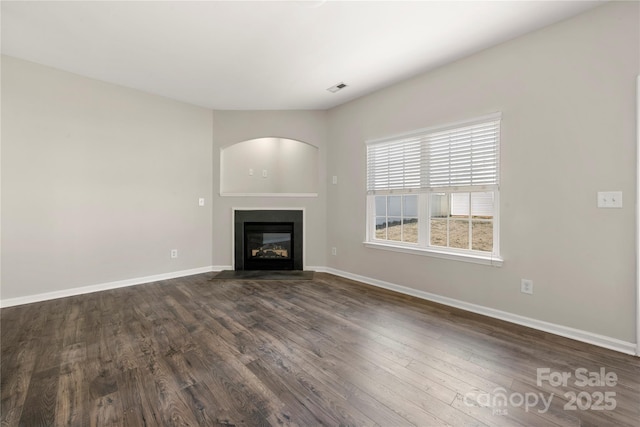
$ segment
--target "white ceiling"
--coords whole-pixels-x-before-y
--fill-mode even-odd
[[[1,1],[1,53],[90,77],[214,109],[327,109],[412,76],[582,12],[601,3],[596,1],[253,1]],[[343,81],[349,86],[336,94],[325,89]]]

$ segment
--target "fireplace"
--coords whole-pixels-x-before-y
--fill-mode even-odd
[[[244,227],[244,270],[293,270],[293,255],[292,250],[293,244],[293,223],[263,223],[245,222]]]
[[[234,215],[234,258],[235,270],[303,270],[302,246],[302,211],[296,210],[235,210]]]

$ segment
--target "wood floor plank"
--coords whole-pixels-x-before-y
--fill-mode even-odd
[[[9,308],[1,309],[1,426],[61,425],[78,426],[308,426],[312,425],[383,426],[637,426],[640,415],[640,359],[571,340],[318,272],[312,280],[297,281],[211,280],[215,273],[204,274]],[[536,383],[538,367],[564,373],[582,367],[595,373],[602,368],[617,374],[617,383],[610,387]],[[567,409],[571,393],[582,394],[582,405],[602,391],[614,392],[616,407],[601,411],[593,408]],[[534,395],[551,398],[549,406],[524,407],[517,398]],[[495,400],[502,394],[513,401]]]
[[[341,420],[348,425],[368,425],[377,424],[375,420],[366,415],[378,404],[371,396],[367,395],[348,380],[343,371],[337,369],[337,365],[343,362],[327,355],[310,349],[306,342],[297,347],[293,342],[285,347],[277,329],[273,329],[266,325],[266,320],[260,327],[269,344],[260,347],[260,351],[262,355],[261,360],[268,360],[280,376],[286,376],[291,378],[291,382],[297,382],[304,388],[296,387],[302,395],[311,395],[333,411],[338,413]],[[387,410],[387,420],[401,421],[395,414]],[[298,337],[291,336],[287,330],[283,336],[289,336],[295,341]],[[345,405],[346,401],[351,401],[353,406]]]
[[[338,425],[340,421],[324,411],[320,405],[324,403],[321,399],[318,404],[308,390],[304,390],[298,385],[296,378],[292,379],[290,373],[284,376],[273,371],[269,366],[257,358],[247,366],[253,372],[260,381],[281,398],[289,402],[288,407],[287,420],[299,425]]]
[[[488,382],[494,386],[503,386],[507,387],[512,383],[512,378],[483,368],[479,365],[469,362],[466,357],[462,358],[439,349],[434,345],[437,340],[427,335],[416,335],[412,331],[401,334],[394,333],[395,329],[377,329],[371,326],[373,322],[357,319],[353,315],[350,319],[352,327],[355,323],[363,329],[369,329],[378,334],[368,344],[368,348],[375,348],[381,353],[401,364],[406,360],[405,367],[415,360],[415,363],[424,363],[443,372],[451,372],[456,377],[462,377],[468,380],[473,378],[476,383]]]
[[[345,352],[339,349],[340,344],[330,343],[322,339],[319,347],[323,349],[320,353],[312,351],[307,351],[308,362],[306,366],[320,366],[326,371],[335,371],[345,378],[349,378],[350,371],[357,370],[367,376],[368,380],[367,385],[377,384],[379,387],[390,386],[385,389],[387,394],[405,396],[411,405],[421,408],[421,418],[425,423],[429,417],[424,411],[438,417],[438,419],[432,418],[430,423],[434,425],[440,425],[446,422],[468,425],[482,425],[477,421],[460,413],[454,414],[449,404],[455,397],[455,392],[451,391],[452,397],[447,401],[439,401],[440,393],[435,393],[436,398],[427,397],[433,394],[429,387],[424,387],[425,381],[414,382],[416,375],[409,377],[396,377],[396,372],[383,369],[393,364],[393,360],[385,360],[380,365],[380,357],[371,351]],[[287,337],[299,346],[291,349],[289,360],[306,352],[304,351],[314,345],[303,336],[286,329],[288,322],[281,325],[277,322],[270,322],[266,320],[260,326],[271,331],[276,331],[274,336]],[[279,356],[287,354],[286,350],[276,349],[274,354]],[[319,378],[322,374],[314,373],[314,378]],[[402,365],[397,365],[395,369],[403,369]],[[269,342],[277,342],[275,338]],[[347,357],[343,357],[342,353],[346,353]]]
[[[269,425],[290,424],[286,421],[290,418],[287,407],[277,394],[261,383],[247,367],[245,362],[238,357],[241,353],[226,343],[217,341],[213,333],[204,329],[200,334],[202,340],[198,350],[203,358],[203,363],[210,365],[210,374],[206,384],[212,384],[223,395],[227,396],[231,406],[235,407],[241,418],[246,420],[248,425]]]
[[[113,426],[124,426],[124,422],[122,416],[122,406],[119,399],[119,395],[117,392],[109,395],[102,396],[94,400],[90,403],[89,412],[91,416],[89,425],[92,427]]]
[[[122,391],[120,392],[121,399],[123,424],[128,427],[150,426],[161,425],[160,408],[157,401],[158,397],[151,393],[147,393],[142,379],[143,375],[142,371],[137,368],[124,370],[120,372],[117,378],[118,389]]]
[[[225,373],[225,369],[217,364],[222,363],[222,358],[208,359],[202,358],[202,354],[194,350],[183,355],[195,372],[195,376],[199,378],[199,382],[191,386],[185,387],[182,392],[192,404],[190,405],[200,423],[204,420],[211,420],[212,424],[233,425],[247,425],[254,416],[263,417],[256,407],[251,409],[251,418],[245,415],[248,411],[237,411],[238,406],[227,388],[234,387],[233,383]]]
[[[58,380],[58,388],[55,412],[55,425],[76,426],[85,426],[89,424],[90,415],[89,412],[89,385],[84,376],[84,369],[83,365],[86,361],[85,354],[81,344],[76,343],[63,350],[61,358],[63,362]]]
[[[10,345],[8,350],[2,344],[2,368],[1,407],[2,423],[8,425],[17,425],[22,415],[27,394],[32,382],[39,344],[35,338]]]
[[[20,419],[20,424],[27,426],[46,426],[55,424],[54,414],[58,390],[59,366],[45,371],[38,372],[33,375],[27,395],[24,402],[24,406]]]
[[[286,337],[298,345],[292,352],[294,357],[308,351],[307,365],[320,365],[326,370],[339,371],[340,366],[352,366],[351,359],[355,358],[364,359],[363,364],[374,358],[376,362],[384,361],[378,365],[382,369],[377,373],[382,377],[391,375],[400,378],[409,385],[416,387],[423,392],[428,392],[432,394],[433,389],[428,381],[414,382],[417,376],[406,369],[403,363],[399,363],[393,359],[382,360],[381,355],[374,352],[365,351],[361,348],[355,354],[351,352],[347,353],[349,360],[345,361],[342,355],[345,347],[353,344],[340,340],[338,331],[329,340],[326,335],[320,338],[311,331],[306,334],[301,333],[297,328],[291,326],[291,322],[280,322],[272,320],[263,320],[261,327],[281,336]],[[446,402],[452,401],[455,396],[455,391],[449,391],[443,395],[439,393],[435,395]],[[278,356],[284,352],[277,352]],[[305,360],[300,362],[304,364]]]

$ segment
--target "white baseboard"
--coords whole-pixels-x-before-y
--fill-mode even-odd
[[[419,298],[517,324],[594,345],[631,355],[639,355],[640,347],[633,343],[585,331],[530,318],[507,312],[458,300],[376,279],[322,266],[305,266],[306,270],[331,274]],[[233,266],[225,265],[217,265],[124,280],[39,294],[0,300],[0,308],[8,307],[66,297],[136,285],[204,273],[231,270]]]
[[[305,266],[304,270],[308,271],[312,271],[320,273],[327,273],[329,272],[327,267],[321,266]]]
[[[535,329],[583,342],[620,352],[637,356],[640,349],[636,344],[582,330],[551,323],[499,310],[462,301],[399,285],[331,268],[324,268],[325,272],[349,279],[430,301],[453,307]]]
[[[88,286],[74,288],[51,292],[39,294],[0,300],[0,307],[4,308],[19,305],[84,294],[125,287],[182,277],[214,271],[220,271],[227,266],[208,266],[198,268],[167,273],[112,282]]]

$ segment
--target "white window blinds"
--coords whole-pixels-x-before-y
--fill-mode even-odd
[[[499,181],[499,154],[500,114],[494,114],[482,118],[452,125],[424,130],[412,134],[380,141],[373,141],[367,144],[367,190],[370,194],[390,192],[397,190],[406,192],[413,191],[431,191],[497,189]]]
[[[421,141],[418,139],[409,139],[396,141],[368,146],[367,153],[368,187],[368,191],[389,190],[400,190],[419,189],[421,185]]]

